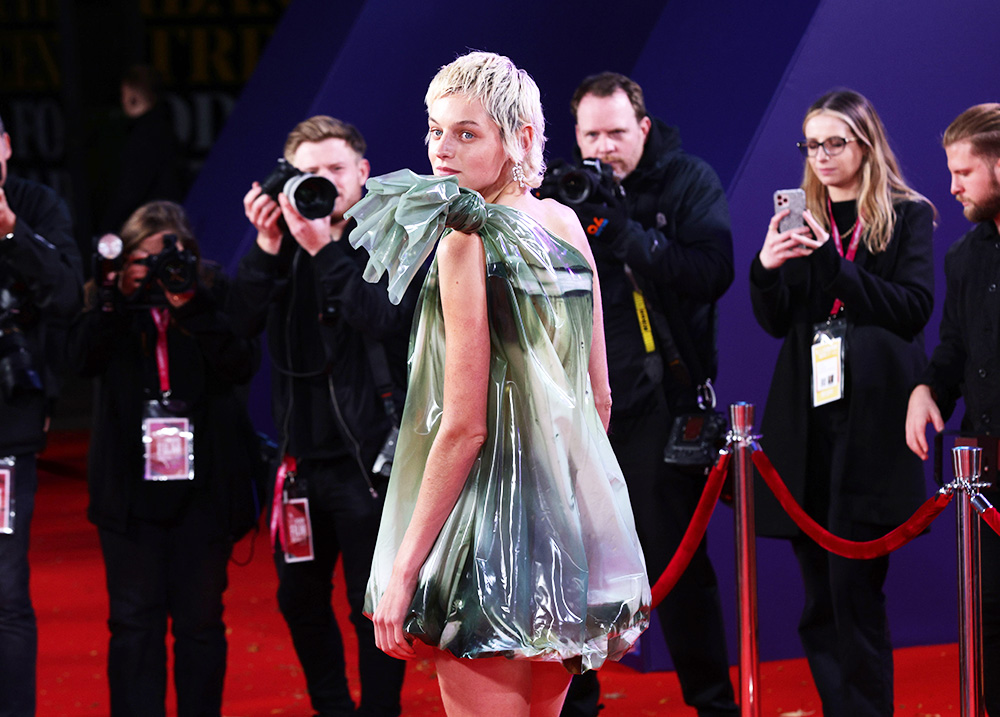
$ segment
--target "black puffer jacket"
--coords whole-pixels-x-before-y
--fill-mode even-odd
[[[254,337],[266,327],[272,370],[272,414],[286,451],[300,459],[352,456],[366,475],[391,426],[376,387],[365,346],[366,338],[383,345],[396,393],[396,406],[402,406],[409,332],[420,281],[415,281],[399,306],[389,303],[385,281],[373,285],[361,278],[369,255],[365,251],[352,249],[345,234],[311,257],[286,233],[278,255],[267,254],[255,244],[241,261],[228,307],[238,333]]]
[[[699,363],[703,373],[714,378],[716,371],[716,302],[733,282],[733,256],[728,204],[718,176],[707,163],[682,151],[678,130],[654,118],[638,167],[622,181],[630,222],[608,242],[592,241],[602,289],[614,415],[636,414],[649,409],[657,384],[645,369],[646,353],[637,318],[632,283],[624,271],[627,263],[651,308],[664,314],[678,343],[690,346],[696,357],[684,356],[687,364]],[[691,392],[680,387],[669,370],[663,370],[663,383],[670,406],[674,409],[692,403]],[[684,330],[690,338],[686,343],[680,336]]]

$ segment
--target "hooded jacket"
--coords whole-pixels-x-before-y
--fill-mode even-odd
[[[659,382],[651,373],[633,296],[637,284],[651,312],[658,312],[667,322],[689,370],[696,383],[717,374],[716,326],[717,316],[716,302],[730,286],[734,276],[731,228],[726,198],[718,176],[707,163],[682,151],[679,131],[654,117],[639,164],[622,182],[629,221],[606,242],[594,240],[592,244],[601,284],[610,375],[615,415],[636,414],[651,410]],[[672,412],[693,405],[693,390],[680,385],[670,370],[662,369],[662,383]],[[654,323],[653,332],[661,354],[666,342]],[[636,283],[625,273],[627,264]]]

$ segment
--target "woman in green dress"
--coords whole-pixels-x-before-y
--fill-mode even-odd
[[[538,200],[529,191],[541,181],[544,124],[537,85],[506,58],[489,53],[471,53],[442,68],[427,90],[428,154],[435,176],[421,177],[405,170],[368,181],[369,195],[350,212],[359,221],[350,242],[369,248],[369,280],[390,272],[390,296],[396,299],[437,243],[437,253],[424,284],[411,338],[410,380],[366,604],[373,617],[378,647],[399,659],[414,657],[413,639],[432,644],[445,708],[450,715],[559,715],[571,672],[594,668],[623,654],[647,625],[650,595],[625,485],[606,436],[611,405],[598,284],[588,243],[574,212],[552,200]]]

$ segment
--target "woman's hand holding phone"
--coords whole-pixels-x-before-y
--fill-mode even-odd
[[[760,260],[765,269],[773,270],[778,268],[790,259],[807,256],[822,245],[829,236],[825,235],[822,241],[814,239],[814,231],[817,236],[825,234],[807,210],[803,214],[808,226],[796,227],[783,232],[779,230],[779,225],[782,219],[789,215],[790,210],[784,209],[773,216],[770,221],[764,243],[759,253]]]

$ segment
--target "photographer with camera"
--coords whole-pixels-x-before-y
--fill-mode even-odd
[[[71,219],[65,203],[49,187],[8,174],[7,163],[12,153],[11,140],[0,118],[0,715],[34,715],[37,644],[36,620],[30,598],[28,554],[30,525],[37,485],[36,455],[44,446],[49,413],[58,389],[56,374],[61,355],[66,324],[79,309],[81,297],[82,264],[72,233]]]
[[[343,643],[330,601],[336,560],[341,557],[352,622],[357,632],[361,697],[357,714],[398,716],[405,663],[383,654],[375,645],[372,622],[361,613],[382,509],[397,411],[406,381],[406,357],[411,320],[420,282],[416,280],[398,307],[389,302],[385,283],[371,284],[363,280],[368,253],[352,248],[346,238],[353,225],[343,214],[361,198],[369,172],[365,141],[355,127],[328,116],[315,116],[296,125],[285,142],[283,163],[261,183],[255,182],[243,201],[246,216],[258,231],[256,243],[241,261],[229,309],[242,334],[254,337],[266,328],[272,369],[272,410],[284,458],[276,479],[271,520],[279,585],[277,598],[305,675],[313,709],[324,716],[356,713],[346,679]],[[336,197],[332,206],[320,211],[324,198]]]
[[[139,207],[123,225],[120,238],[105,236],[95,261],[95,278],[86,286],[85,309],[70,328],[70,357],[79,374],[94,378],[93,421],[88,459],[89,518],[97,527],[105,565],[109,604],[108,675],[112,715],[164,715],[167,684],[166,630],[170,618],[174,640],[174,677],[178,715],[220,715],[227,653],[223,608],[228,563],[234,540],[248,529],[247,518],[240,510],[260,462],[255,435],[245,404],[245,388],[258,366],[259,353],[255,340],[235,335],[223,310],[228,282],[218,266],[200,260],[199,246],[181,206],[158,200]]]
[[[556,168],[542,185],[542,194],[561,199],[575,210],[588,234],[602,287],[604,320],[613,403],[609,436],[627,483],[651,583],[661,575],[680,543],[701,493],[709,465],[686,465],[683,458],[665,462],[665,450],[675,419],[683,414],[709,415],[714,396],[710,385],[716,374],[716,303],[733,281],[732,241],[726,197],[716,174],[705,162],[682,151],[678,130],[647,114],[640,86],[625,76],[609,72],[585,78],[571,100],[580,157],[593,161],[573,170]],[[658,614],[686,702],[703,717],[736,714],[716,578],[703,540],[679,582],[659,606]],[[562,715],[596,715],[599,692],[596,672],[574,678]],[[590,177],[565,176],[570,171]]]

